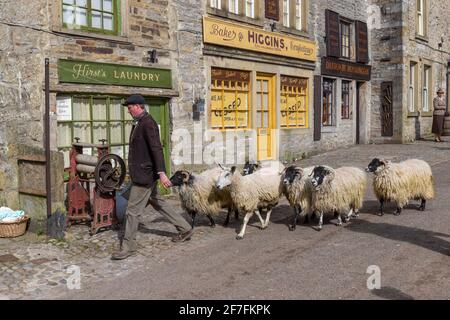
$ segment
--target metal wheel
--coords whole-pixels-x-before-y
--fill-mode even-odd
[[[126,169],[125,164],[123,160],[120,156],[113,154],[107,154],[99,160],[95,169],[95,178],[96,186],[103,192],[111,192],[116,190],[120,188],[125,178],[126,173]]]

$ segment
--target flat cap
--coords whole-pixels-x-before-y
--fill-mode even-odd
[[[145,104],[145,100],[143,96],[136,94],[128,97],[122,105],[125,106],[132,105],[136,104],[143,105]]]

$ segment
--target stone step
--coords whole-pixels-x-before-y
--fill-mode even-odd
[[[446,116],[448,117],[445,117],[444,130],[444,131],[443,135],[446,136],[450,136],[450,116]]]

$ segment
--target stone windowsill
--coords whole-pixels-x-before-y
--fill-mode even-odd
[[[277,24],[275,30],[274,29],[275,33],[277,31],[293,36],[297,36],[308,39],[309,40],[314,41],[314,40],[308,32],[304,30],[298,30],[293,28],[289,28],[284,26],[281,24]]]
[[[415,39],[421,41],[419,42],[424,42],[428,43],[429,42],[429,38],[426,36],[421,35],[417,34],[415,35]]]
[[[419,117],[420,115],[421,114],[417,111],[413,112],[408,112],[407,117]]]
[[[431,117],[433,116],[433,112],[431,111],[429,112],[422,112],[421,115],[423,117]]]
[[[264,26],[264,22],[261,19],[257,18],[251,18],[244,16],[239,15],[221,10],[215,8],[207,7],[207,13],[215,16],[224,18],[236,21],[236,22],[240,22],[257,26],[262,28]]]
[[[107,35],[99,33],[96,33],[78,30],[64,28],[57,26],[59,27],[53,27],[52,30],[53,32],[58,33],[71,35],[78,36],[83,38],[87,38],[99,40],[105,40],[121,44],[126,44],[128,45],[133,43],[129,41],[128,37],[121,36]]]

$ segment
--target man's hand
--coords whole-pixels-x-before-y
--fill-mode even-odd
[[[172,185],[172,184],[164,172],[160,172],[159,175],[160,180],[162,185],[166,188],[170,188]]]

